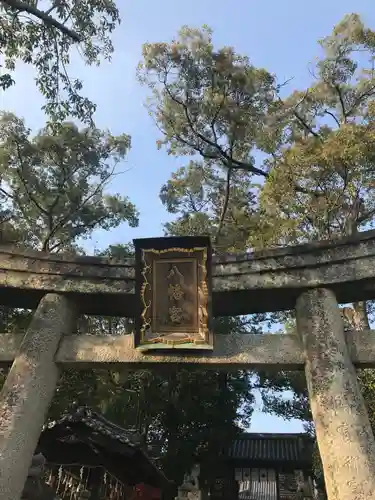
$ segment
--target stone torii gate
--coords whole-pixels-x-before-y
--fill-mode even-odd
[[[0,395],[0,500],[19,500],[31,461],[60,373],[64,368],[125,367],[145,367],[195,365],[217,369],[270,368],[305,371],[329,500],[375,500],[375,443],[364,401],[357,382],[355,367],[375,367],[375,332],[367,330],[345,333],[338,304],[375,298],[375,231],[369,231],[349,239],[290,247],[241,256],[210,257],[209,243],[203,238],[164,238],[136,241],[136,260],[112,261],[95,257],[75,258],[7,247],[0,247],[0,304],[14,307],[36,309],[26,334],[0,334],[0,365],[12,365]],[[296,309],[298,333],[291,335],[268,334],[217,336],[213,342],[208,327],[211,307],[214,317]],[[79,313],[136,318],[136,334],[122,336],[76,335],[76,324]],[[163,320],[166,310],[172,319],[169,324]]]

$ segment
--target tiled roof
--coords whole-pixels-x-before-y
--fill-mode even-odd
[[[120,465],[124,459],[131,457],[130,463],[134,470],[142,480],[147,476],[150,485],[169,484],[169,481],[146,452],[142,437],[138,433],[124,429],[109,421],[102,415],[86,407],[76,407],[71,411],[67,411],[57,420],[51,421],[44,425],[39,441],[38,449],[50,462],[59,463],[59,445],[72,446],[69,453],[73,453],[75,445],[79,444],[90,453],[100,457],[101,465],[107,468],[107,464],[114,463],[113,456],[117,456],[117,461]],[[116,471],[107,470],[117,478]]]
[[[287,462],[311,462],[312,450],[312,440],[305,434],[268,434],[248,433],[242,435],[234,441],[228,453],[228,458],[234,459],[254,461]]]
[[[57,426],[71,424],[82,423],[93,430],[131,447],[140,448],[142,447],[142,440],[138,433],[126,430],[109,421],[99,414],[87,407],[78,407],[72,412],[65,412],[60,419],[47,423],[42,430],[51,429]]]

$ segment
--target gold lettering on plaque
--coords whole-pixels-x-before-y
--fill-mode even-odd
[[[169,305],[168,311],[169,315],[169,320],[176,325],[180,325],[189,321],[189,313],[185,310],[186,302],[186,287],[184,276],[177,266],[177,264],[173,264],[167,276],[167,280],[169,283],[168,287]]]
[[[169,308],[169,317],[172,322],[173,323],[180,324],[182,320],[182,315],[183,311],[182,308],[176,307],[177,306],[173,306]]]
[[[205,248],[184,249],[178,248],[173,248],[162,250],[151,249],[143,250],[142,256],[144,265],[142,274],[143,280],[141,295],[143,306],[142,316],[143,324],[141,331],[141,342],[152,343],[177,344],[192,343],[197,344],[206,343],[208,334],[207,323],[207,311],[208,297],[206,281],[206,270],[207,252]],[[181,256],[182,252],[187,256]]]
[[[181,300],[183,298],[184,294],[184,293],[181,288],[181,285],[179,284],[174,285],[170,284],[168,288],[168,293],[170,297],[177,301]]]

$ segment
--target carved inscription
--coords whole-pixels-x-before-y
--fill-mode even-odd
[[[156,331],[191,332],[196,332],[199,330],[198,317],[198,295],[197,291],[198,285],[198,260],[186,258],[178,260],[158,259],[154,259],[153,294],[153,315],[152,330]]]
[[[210,296],[209,269],[209,246],[192,246],[189,238],[190,247],[177,246],[162,248],[161,242],[168,243],[168,238],[161,238],[153,248],[138,248],[137,261],[139,268],[139,287],[140,317],[138,322],[137,345],[158,345],[166,348],[176,346],[185,347],[203,345],[210,348],[209,321]],[[145,244],[145,240],[138,240],[141,244]]]

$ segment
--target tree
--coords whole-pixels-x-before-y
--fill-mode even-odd
[[[116,173],[115,167],[124,157],[129,146],[128,136],[115,137],[93,128],[81,130],[68,122],[52,129],[48,126],[33,137],[23,121],[10,114],[3,114],[0,123],[0,150],[1,194],[3,203],[11,217],[12,228],[18,242],[30,247],[50,252],[84,252],[79,243],[97,228],[109,229],[125,221],[134,226],[137,222],[137,211],[126,197],[106,194],[106,186]],[[54,419],[72,404],[86,404],[97,409],[120,425],[136,429],[148,443],[161,447],[161,463],[168,473],[179,481],[192,464],[196,450],[201,447],[207,455],[213,454],[212,444],[220,441],[211,439],[215,432],[225,435],[228,440],[237,430],[236,421],[247,421],[251,410],[252,395],[248,391],[247,375],[241,373],[228,379],[224,387],[220,385],[216,374],[205,374],[203,381],[200,369],[194,372],[184,370],[177,374],[165,373],[156,374],[147,370],[123,373],[115,371],[90,370],[78,373],[72,370],[63,372],[49,415]],[[84,317],[80,318],[79,332],[95,334],[129,334],[132,322],[123,318]],[[124,259],[133,253],[130,245],[113,245],[101,254],[113,258]],[[237,322],[219,321],[217,331],[239,328]],[[238,407],[244,407],[243,415],[238,414]],[[9,326],[11,318],[5,319]],[[25,314],[28,321],[31,315]]]
[[[311,87],[301,92],[293,92],[291,96],[280,102],[279,109],[269,117],[268,137],[274,137],[274,154],[266,161],[270,174],[265,184],[261,198],[261,204],[267,217],[273,221],[275,241],[281,237],[279,227],[289,241],[296,242],[339,237],[354,234],[364,228],[373,227],[375,208],[373,190],[375,170],[374,157],[374,115],[375,77],[373,66],[375,51],[375,32],[365,28],[358,15],[353,14],[344,18],[334,29],[332,34],[320,42],[325,56],[318,61],[315,80]],[[368,312],[373,308],[371,304],[358,303],[353,305],[364,327],[368,327]],[[303,185],[315,195],[297,193],[293,186],[297,183]],[[284,223],[288,226],[287,232]]]
[[[182,28],[178,38],[171,43],[145,44],[139,75],[142,82],[151,86],[150,112],[163,135],[158,145],[166,147],[169,154],[183,154],[191,157],[193,163],[177,172],[162,190],[162,197],[169,210],[180,210],[181,227],[197,232],[214,229],[233,234],[237,241],[230,249],[251,249],[306,242],[316,239],[337,238],[373,226],[375,211],[373,192],[374,178],[374,106],[375,78],[374,67],[375,33],[364,26],[358,15],[352,14],[344,18],[334,29],[332,34],[320,42],[324,55],[318,62],[310,88],[286,94],[286,83],[279,83],[267,71],[254,68],[246,57],[238,55],[232,48],[214,49],[211,32],[206,26],[201,30]],[[265,387],[265,402],[269,409],[287,418],[311,419],[304,377],[294,373],[281,373],[276,376],[269,374],[258,374]],[[237,189],[241,190],[241,200],[248,200],[243,233],[237,230],[232,217],[224,215],[224,228],[220,225],[219,208],[235,212],[238,200],[231,196],[233,172],[240,176]],[[372,374],[360,375],[368,402],[374,401]],[[353,307],[365,327],[372,304],[357,303]],[[292,313],[275,315],[269,319],[293,326],[294,319]],[[294,390],[295,397],[290,402],[278,397],[287,389]],[[253,183],[260,178],[260,186]],[[179,204],[173,200],[177,195]]]
[[[249,235],[253,234],[259,220],[257,210],[256,193],[258,186],[252,182],[248,172],[233,171],[229,177],[229,169],[226,173],[223,168],[205,162],[191,161],[187,166],[179,169],[161,189],[161,200],[170,213],[178,214],[178,218],[165,226],[167,233],[176,235],[191,234],[189,235],[212,234],[216,252],[227,251],[244,251],[248,247]]]
[[[375,32],[365,28],[357,15],[353,14],[344,18],[334,29],[332,34],[319,42],[325,55],[317,64],[315,82],[306,90],[293,92],[287,99],[280,100],[278,108],[268,118],[266,137],[274,139],[273,154],[264,162],[270,172],[264,188],[262,200],[268,216],[276,216],[281,221],[290,220],[289,214],[294,214],[291,238],[304,241],[309,233],[311,238],[333,238],[353,233],[372,224],[375,211],[373,191],[374,177],[373,157],[375,74],[373,67],[375,51]],[[294,187],[298,183],[309,189],[308,193],[297,193]]]
[[[0,54],[2,54],[2,65],[4,69],[0,78],[0,88],[5,90],[15,83],[13,77],[17,62],[21,61],[36,68],[36,86],[46,100],[44,110],[55,121],[61,122],[69,117],[77,118],[88,124],[92,124],[92,116],[96,108],[95,104],[81,94],[83,82],[79,79],[70,77],[68,72],[73,48],[77,48],[77,51],[88,65],[99,65],[102,58],[110,59],[113,49],[110,36],[120,21],[118,9],[113,1],[87,0],[82,1],[70,0],[54,0],[43,2],[42,10],[37,3],[26,0],[0,0]]]
[[[373,227],[375,211],[373,190],[375,169],[374,158],[374,114],[375,76],[373,64],[375,52],[375,32],[365,27],[357,14],[352,14],[344,18],[333,30],[332,34],[320,42],[325,55],[318,61],[314,83],[308,89],[293,93],[279,103],[279,109],[268,119],[269,127],[266,136],[274,139],[274,154],[266,161],[270,173],[262,193],[261,204],[268,218],[273,220],[275,242],[282,236],[293,243],[316,239],[335,238],[356,233],[362,229]],[[311,419],[306,388],[301,377],[291,374],[285,374],[285,386],[295,391],[292,403],[284,404],[281,398],[265,393],[265,401],[269,410],[284,416],[299,416],[305,420]],[[360,370],[358,376],[369,411],[370,419],[374,425],[374,407],[375,395],[373,381],[375,373],[371,370]],[[362,327],[368,327],[373,307],[373,303],[352,304]],[[315,194],[298,193],[293,187],[297,182]],[[356,327],[352,322],[351,328]]]
[[[228,201],[231,193],[232,183],[241,182],[241,177],[249,185],[249,174],[266,175],[255,164],[252,153],[265,115],[274,98],[275,88],[274,78],[265,70],[254,68],[246,57],[238,56],[232,48],[226,47],[217,51],[213,47],[211,30],[206,25],[200,30],[185,27],[180,30],[178,39],[169,44],[163,43],[145,44],[143,50],[143,60],[139,67],[139,80],[152,89],[152,97],[150,101],[150,111],[163,135],[157,146],[166,148],[169,154],[192,156],[200,155],[203,161],[191,163],[186,173],[191,183],[194,176],[199,183],[200,176],[207,184],[207,190],[213,191],[215,184],[224,184],[225,195],[216,229],[219,234],[227,216]],[[179,172],[168,185],[176,184],[183,172]],[[201,202],[207,202],[204,195]],[[212,198],[209,203],[215,202]]]
[[[246,372],[237,373],[220,379],[215,372],[205,372],[200,369],[190,370],[183,369],[173,372],[138,370],[133,372],[112,374],[112,381],[107,380],[102,388],[104,396],[100,409],[109,419],[127,428],[132,428],[140,433],[156,455],[167,476],[178,484],[182,481],[184,473],[190,469],[199,456],[206,460],[213,460],[221,450],[222,446],[227,446],[238,432],[238,423],[248,423],[252,407],[252,396],[249,392],[249,385]],[[240,415],[238,409],[244,407],[244,414]]]
[[[80,130],[72,123],[65,123],[53,130],[48,125],[33,137],[22,120],[11,114],[3,113],[0,117],[0,198],[8,225],[12,222],[12,229],[18,240],[29,246],[45,251],[54,252],[76,248],[78,241],[89,237],[93,230],[100,228],[107,229],[114,228],[126,220],[133,228],[138,222],[136,209],[126,196],[109,194],[105,191],[110,181],[118,174],[116,167],[124,158],[130,145],[130,138],[124,134],[116,137],[94,128]]]
[[[232,47],[214,48],[211,29],[205,25],[199,30],[184,26],[180,31],[177,39],[169,43],[144,44],[143,59],[138,68],[139,81],[151,89],[149,104],[150,113],[162,134],[157,147],[165,147],[168,154],[201,157],[201,162],[192,162],[195,167],[201,165],[211,171],[218,171],[217,179],[225,183],[226,196],[223,203],[221,220],[225,219],[234,173],[242,176],[251,174],[262,182],[270,175],[266,164],[264,169],[253,155],[260,149],[267,154],[273,151],[273,137],[268,137],[267,117],[279,108],[279,93],[284,84],[277,84],[275,76],[264,69],[255,68],[246,56],[238,55]],[[248,196],[256,194],[259,187],[256,183],[248,191]],[[260,234],[268,231],[268,221],[263,219]],[[303,194],[306,190],[305,186],[296,184],[295,189]],[[264,245],[263,236],[259,242],[256,238],[255,245]],[[223,221],[217,225],[220,234]]]
[[[130,138],[125,135],[115,136],[95,128],[81,129],[70,123],[64,123],[53,128],[48,125],[37,134],[33,136],[22,120],[9,113],[1,113],[0,118],[0,191],[1,213],[0,226],[3,243],[14,243],[48,252],[61,252],[84,253],[81,247],[82,240],[91,236],[95,229],[107,230],[127,221],[132,226],[138,225],[138,215],[134,206],[126,196],[107,193],[108,184],[116,175],[120,175],[116,168],[119,162],[123,160],[130,146]],[[82,378],[70,371],[62,380],[58,402],[52,407],[60,411],[82,391],[96,401],[94,377],[91,371]],[[25,331],[31,316],[31,312],[0,307],[1,332]],[[81,325],[87,325],[87,318],[81,318]],[[117,257],[122,253],[117,247]]]

